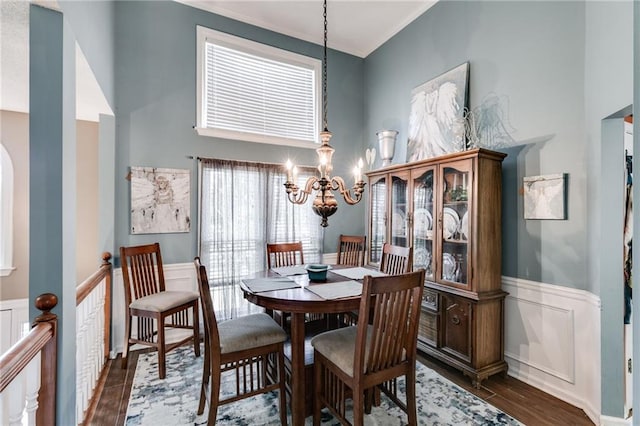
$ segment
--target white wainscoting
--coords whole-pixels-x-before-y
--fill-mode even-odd
[[[23,299],[13,299],[0,301],[0,354],[5,352],[23,336],[29,331],[29,313],[28,298]]]
[[[601,424],[600,414],[601,410],[600,393],[601,383],[600,330],[600,299],[591,292],[508,277],[502,277],[502,289],[510,294],[505,299],[505,358],[509,366],[508,374],[584,410],[595,424]]]

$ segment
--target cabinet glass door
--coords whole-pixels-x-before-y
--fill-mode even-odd
[[[370,185],[370,216],[369,244],[368,255],[370,264],[379,264],[381,260],[382,250],[383,244],[385,240],[386,218],[386,210],[387,188],[385,176],[371,178]]]
[[[426,271],[426,278],[433,281],[434,269],[432,266],[434,258],[433,230],[434,220],[433,196],[434,184],[434,168],[412,171],[412,192],[413,201],[412,216],[413,258],[413,270],[424,268]]]
[[[390,225],[391,233],[391,237],[390,244],[405,247],[409,245],[407,221],[408,205],[408,187],[407,178],[403,176],[391,175],[391,202],[390,209],[391,221]]]
[[[471,161],[460,161],[441,166],[442,199],[442,209],[439,216],[441,228],[439,236],[441,244],[440,249],[440,262],[439,279],[457,287],[465,289],[469,287],[469,247],[468,243],[472,226],[471,213],[471,201],[469,197],[472,186]]]

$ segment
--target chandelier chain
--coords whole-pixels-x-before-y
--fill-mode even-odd
[[[324,24],[324,40],[323,63],[323,125],[324,131],[328,131],[327,107],[328,103],[327,84],[327,33],[328,35],[327,26],[327,0],[324,0],[323,10]]]

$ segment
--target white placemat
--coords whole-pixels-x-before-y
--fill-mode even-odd
[[[332,283],[308,285],[306,289],[325,299],[336,299],[357,296],[362,294],[362,284],[356,281],[350,281],[336,282]]]
[[[384,276],[388,275],[377,270],[361,267],[353,267],[355,268],[337,269],[332,270],[333,273],[349,278],[353,280],[359,280],[363,279],[365,275],[370,275],[374,277]]]
[[[269,277],[267,278],[243,279],[242,281],[252,293],[256,293],[270,291],[300,287],[298,284],[289,278],[285,277]]]
[[[271,269],[275,272],[282,276],[302,275],[307,274],[307,272],[304,265],[293,265],[295,266],[276,267]]]

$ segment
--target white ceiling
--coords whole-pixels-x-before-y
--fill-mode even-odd
[[[328,33],[328,47],[364,58],[436,3],[437,0],[329,0],[327,7]],[[182,3],[310,42],[323,45],[323,4],[321,0],[175,0]]]
[[[328,47],[361,57],[365,57],[432,6],[438,0],[329,0],[327,8],[328,30]],[[182,3],[303,40],[322,45],[323,41],[323,9],[321,0],[176,0]],[[0,0],[0,109],[22,112],[28,112],[29,100],[28,78],[29,74],[29,0]],[[78,119],[97,121],[99,114],[113,114],[81,50],[76,47],[76,110]],[[56,2],[48,0],[31,0],[46,7],[57,8]]]

